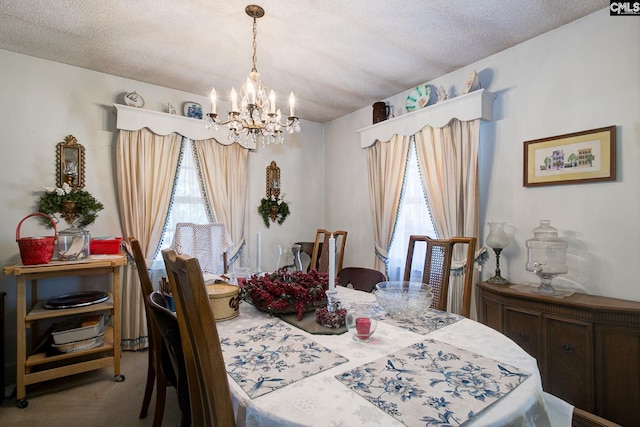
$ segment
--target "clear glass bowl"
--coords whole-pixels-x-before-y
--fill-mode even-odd
[[[429,285],[421,282],[395,281],[387,281],[376,284],[375,291],[375,296],[379,305],[394,319],[409,319],[424,313],[431,305],[434,295]]]

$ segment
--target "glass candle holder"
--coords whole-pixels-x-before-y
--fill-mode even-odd
[[[345,323],[354,340],[360,342],[369,342],[377,327],[378,321],[374,314],[372,304],[354,304],[347,312],[345,319]]]

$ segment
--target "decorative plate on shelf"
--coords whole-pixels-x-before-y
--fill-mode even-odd
[[[408,112],[416,110],[424,107],[428,105],[430,98],[430,87],[427,85],[422,85],[415,88],[410,92],[407,98],[406,105],[406,109]]]
[[[465,85],[465,87],[463,91],[463,95],[476,90],[480,88],[480,83],[478,75],[476,71],[477,70],[474,70],[469,77]]]
[[[125,94],[124,99],[126,105],[129,106],[134,107],[141,108],[144,106],[145,102],[143,98],[138,94],[134,91],[129,93]]]
[[[192,102],[186,102],[183,107],[183,112],[184,116],[193,118],[198,119],[202,119],[203,117],[203,112],[202,105],[198,103]]]

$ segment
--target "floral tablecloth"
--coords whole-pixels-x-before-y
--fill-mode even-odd
[[[403,351],[407,351],[413,345],[432,340],[452,346],[459,355],[464,350],[500,362],[501,366],[516,367],[520,373],[526,372],[531,374],[510,392],[480,412],[478,416],[467,421],[465,427],[490,426],[524,426],[539,427],[550,426],[536,361],[507,337],[477,322],[464,318],[424,335],[389,323],[385,320],[380,322],[371,341],[367,343],[353,341],[350,333],[339,335],[312,335],[292,327],[295,335],[305,336],[309,340],[348,360],[343,363],[320,370],[265,394],[250,396],[246,390],[247,384],[241,385],[234,379],[231,370],[229,383],[232,395],[237,426],[277,427],[286,426],[310,426],[349,427],[364,426],[399,427],[404,426],[403,422],[374,405],[335,377],[359,368],[367,364],[382,360]],[[276,320],[257,310],[251,305],[242,303],[240,307],[240,314],[237,318],[216,324],[221,338],[230,342],[248,335],[243,331]],[[338,296],[346,307],[355,302],[375,302],[374,295],[338,286]],[[233,363],[231,353],[226,351],[224,355],[227,366]],[[404,369],[401,365],[393,362],[395,368]],[[266,344],[269,340],[258,340],[259,344]]]

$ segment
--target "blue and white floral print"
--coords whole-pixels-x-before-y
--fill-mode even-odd
[[[287,385],[346,362],[349,360],[307,338],[296,329],[279,320],[272,320],[267,323],[235,332],[233,338],[223,337],[221,341],[227,372],[245,391],[252,399]]]
[[[432,339],[428,339],[405,348],[400,351],[336,376],[338,380],[376,406],[408,426],[458,426],[475,417],[483,410],[523,382],[530,374],[513,367],[474,353]]]
[[[424,335],[454,323],[464,318],[457,314],[445,312],[430,308],[425,310],[422,314],[417,317],[409,319],[395,319],[388,315],[385,310],[376,304],[375,309],[376,316],[379,320],[419,334]]]

